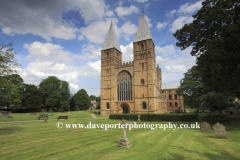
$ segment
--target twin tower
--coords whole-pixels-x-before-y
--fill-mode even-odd
[[[107,35],[101,50],[101,102],[100,106],[101,110],[101,115],[106,115],[120,113],[163,113],[167,112],[167,101],[166,97],[160,94],[160,92],[162,81],[162,77],[161,68],[156,67],[156,63],[155,46],[144,14],[143,12],[133,43],[133,61],[131,62],[122,63],[122,54],[117,37],[115,33],[113,25],[111,24]]]

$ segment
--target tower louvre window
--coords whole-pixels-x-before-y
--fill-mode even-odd
[[[142,69],[144,69],[144,63],[142,63]]]
[[[109,52],[107,52],[107,59],[109,56]]]
[[[141,85],[144,85],[144,79],[141,79]]]

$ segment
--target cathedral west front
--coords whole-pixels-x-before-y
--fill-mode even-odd
[[[133,61],[131,62],[122,63],[122,54],[117,37],[114,30],[113,25],[111,24],[107,35],[101,50],[101,115],[106,115],[118,113],[164,113],[171,109],[169,109],[169,105],[172,103],[176,105],[179,99],[179,105],[172,108],[172,110],[178,109],[183,107],[183,100],[180,98],[173,102],[169,102],[168,98],[171,96],[166,97],[166,87],[163,95],[161,90],[162,86],[162,75],[161,68],[156,67],[156,62],[155,47],[144,13],[143,13],[141,18],[139,24],[133,43]],[[177,88],[169,88],[169,92],[168,95],[170,95],[170,91],[175,91],[173,90]]]

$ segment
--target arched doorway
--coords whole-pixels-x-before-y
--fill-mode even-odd
[[[123,106],[123,113],[129,113],[128,108],[127,106]]]

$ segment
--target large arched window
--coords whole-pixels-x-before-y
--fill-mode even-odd
[[[141,50],[144,50],[144,46],[145,45],[141,44]]]
[[[169,107],[172,107],[171,101],[169,104]]]
[[[107,101],[107,109],[110,109],[109,103]]]
[[[122,71],[118,74],[117,81],[117,86],[118,90],[117,91],[118,101],[132,101],[132,78],[131,74],[127,71]]]
[[[179,106],[178,105],[176,101],[175,103],[175,107]]]
[[[170,94],[169,96],[169,100],[171,100],[172,96]]]
[[[147,103],[143,102],[142,101],[143,109],[146,109],[146,104]]]

